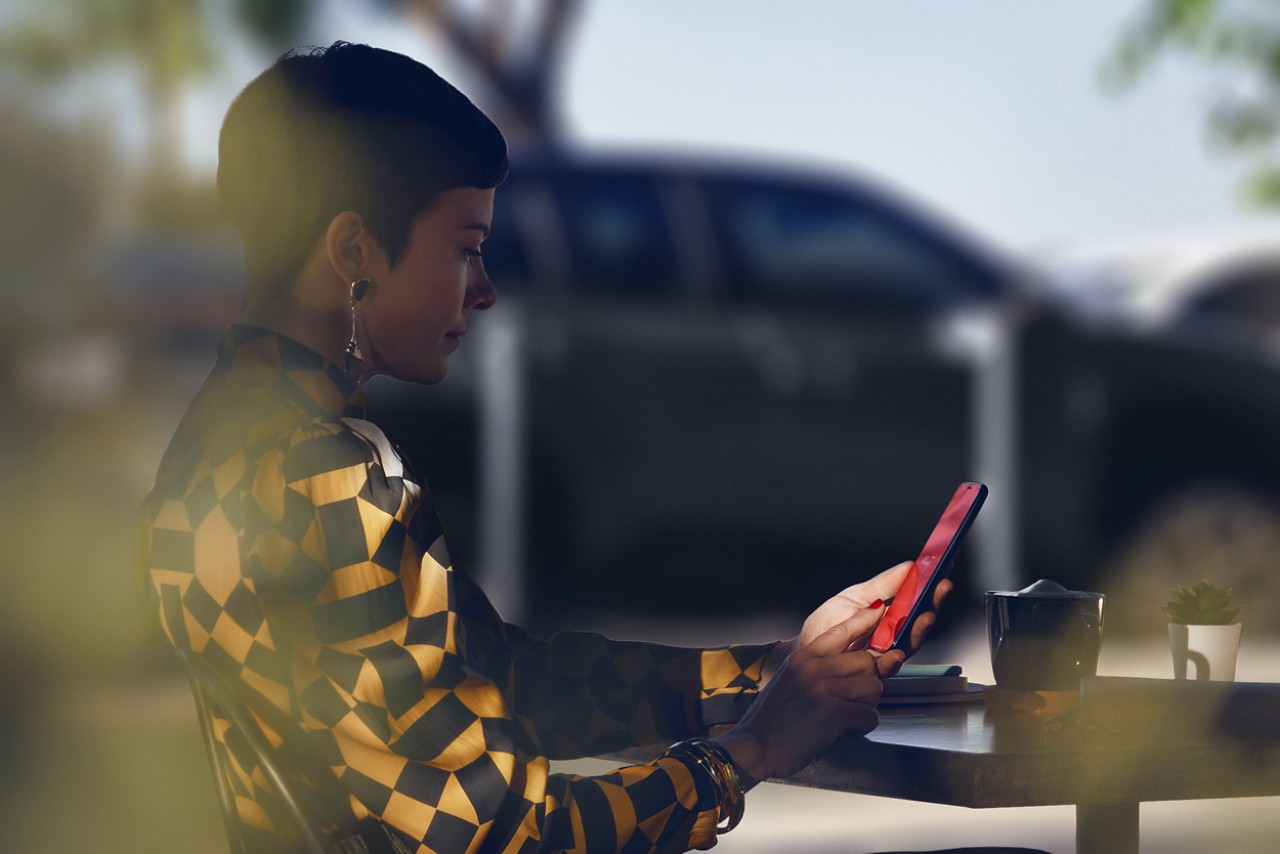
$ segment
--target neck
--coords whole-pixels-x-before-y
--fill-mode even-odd
[[[307,305],[284,297],[271,296],[246,301],[237,318],[238,322],[263,328],[299,342],[340,366],[344,363],[345,348],[351,333],[351,315],[340,306]]]

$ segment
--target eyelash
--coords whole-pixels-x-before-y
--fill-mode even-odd
[[[463,253],[470,258],[483,258],[482,252],[479,248],[463,248]]]

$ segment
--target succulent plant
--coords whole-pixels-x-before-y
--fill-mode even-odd
[[[1232,607],[1233,593],[1230,588],[1223,589],[1203,579],[1190,589],[1181,586],[1175,589],[1173,598],[1162,609],[1174,623],[1193,625],[1224,625],[1233,623],[1242,609],[1238,606]]]

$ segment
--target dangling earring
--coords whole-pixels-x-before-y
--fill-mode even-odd
[[[352,282],[350,288],[350,300],[352,316],[352,323],[350,339],[345,349],[344,372],[350,377],[353,373],[358,374],[363,357],[356,336],[356,307],[358,302],[363,299],[367,292],[370,284],[370,279],[363,277]]]

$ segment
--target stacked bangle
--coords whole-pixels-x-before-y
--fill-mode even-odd
[[[718,792],[717,834],[727,833],[739,824],[745,809],[745,791],[736,767],[728,754],[719,744],[704,738],[692,738],[672,744],[663,755],[696,765],[711,779]]]

